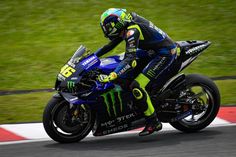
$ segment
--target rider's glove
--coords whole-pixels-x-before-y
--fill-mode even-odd
[[[116,73],[114,72],[112,72],[108,75],[100,74],[98,77],[98,81],[104,83],[106,83],[116,79],[118,77]]]

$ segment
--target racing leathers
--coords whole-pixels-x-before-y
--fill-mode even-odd
[[[150,80],[157,79],[163,74],[167,72],[168,68],[173,62],[176,56],[175,52],[176,44],[171,40],[167,34],[157,27],[151,22],[140,16],[135,13],[131,13],[132,20],[125,29],[121,37],[116,38],[111,40],[108,44],[104,46],[95,53],[98,57],[108,52],[117,46],[121,41],[125,40],[126,44],[125,57],[114,71],[109,75],[111,81],[117,78],[133,80],[129,87],[137,101],[141,101],[140,102],[138,107],[143,111],[146,118],[147,123],[145,128],[140,134],[140,136],[151,134],[152,132],[160,130],[162,126],[158,120],[155,125],[156,117],[156,113],[149,96],[145,89]]]

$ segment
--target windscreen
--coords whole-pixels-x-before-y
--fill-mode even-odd
[[[58,75],[58,79],[61,81],[63,81],[72,76],[73,76],[74,73],[79,73],[80,70],[84,70],[82,69],[76,69],[76,65],[86,56],[88,55],[88,51],[87,51],[86,47],[81,45],[76,51],[71,58],[61,69]]]
[[[90,52],[85,46],[81,45],[76,51],[72,57],[71,56],[70,62],[75,63],[77,63],[85,57],[89,55],[90,53]]]

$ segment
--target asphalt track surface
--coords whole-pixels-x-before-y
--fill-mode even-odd
[[[208,128],[200,132],[196,133],[188,134],[177,131],[168,131],[162,132],[146,137],[138,137],[137,134],[130,134],[116,135],[100,137],[89,137],[78,143],[70,144],[59,144],[53,141],[36,142],[6,145],[0,145],[0,156],[3,157],[69,157],[119,157],[123,156],[132,157],[152,157],[156,156],[161,157],[197,157],[201,156],[214,157],[220,157],[224,156],[229,157],[236,157],[236,125],[233,126],[229,126]]]

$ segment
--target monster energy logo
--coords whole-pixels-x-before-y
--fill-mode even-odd
[[[117,29],[121,29],[123,27],[122,23],[118,22],[117,22],[115,26]]]
[[[115,117],[116,115],[117,117],[117,110],[116,106],[118,105],[120,106],[120,110],[122,113],[123,109],[123,106],[121,96],[121,90],[120,86],[116,86],[116,87],[108,92],[105,93],[101,95],[104,99],[104,102],[106,105],[108,115],[111,117],[111,109],[113,109]]]
[[[154,71],[150,69],[147,73],[147,75],[149,75],[151,77],[155,77],[155,75],[156,75]]]
[[[73,81],[68,81],[67,83],[67,87],[70,89],[74,88],[75,84],[75,82]]]

